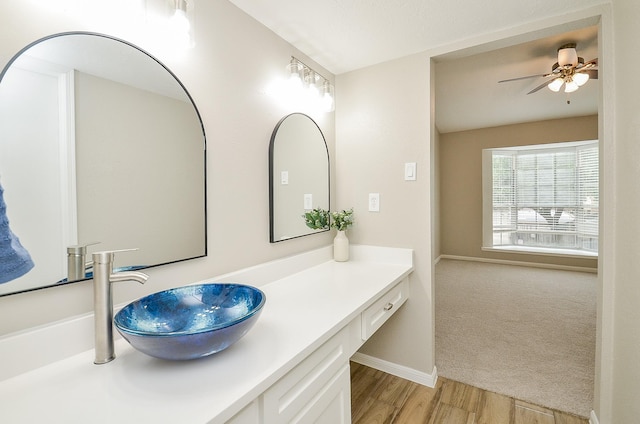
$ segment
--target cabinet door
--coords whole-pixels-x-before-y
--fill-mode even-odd
[[[333,424],[350,422],[350,385],[348,360],[349,336],[348,330],[344,329],[320,347],[270,388],[263,395],[264,424],[302,423],[325,422]]]
[[[350,375],[349,366],[345,365],[342,369],[317,397],[314,401],[307,406],[292,422],[299,423],[330,424],[351,424],[350,385]]]

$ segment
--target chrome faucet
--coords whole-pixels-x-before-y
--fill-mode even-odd
[[[92,255],[93,259],[94,307],[95,342],[95,364],[103,364],[112,361],[115,357],[113,333],[113,304],[111,288],[111,283],[121,281],[131,280],[144,284],[148,278],[146,274],[134,271],[113,273],[113,265],[115,253],[118,252],[137,250],[138,249],[126,249],[122,250],[97,252]]]
[[[67,266],[68,270],[67,281],[74,281],[81,280],[86,278],[86,271],[88,267],[92,266],[92,262],[86,262],[87,247],[93,245],[100,243],[98,242],[94,242],[82,245],[76,245],[67,247]]]

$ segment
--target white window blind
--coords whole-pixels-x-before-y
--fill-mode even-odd
[[[485,180],[484,237],[484,247],[552,249],[578,250],[597,253],[598,237],[598,141],[588,141],[529,146],[501,149],[489,149],[485,152],[483,165],[485,178],[491,181],[489,185]]]

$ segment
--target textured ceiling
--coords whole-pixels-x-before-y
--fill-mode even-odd
[[[321,0],[229,0],[235,5],[266,26],[334,74],[339,74],[416,53],[444,46],[482,34],[490,34],[519,25],[608,2],[604,0],[531,0],[527,1],[499,0],[482,1],[472,0]],[[538,45],[532,45],[515,52],[497,53],[489,59],[481,55],[461,59],[466,61],[465,65],[447,64],[451,59],[443,59],[436,83],[448,85],[437,90],[440,95],[436,105],[436,124],[444,132],[527,121],[593,114],[597,112],[597,91],[595,87],[573,95],[570,108],[563,94],[541,92],[528,96],[524,94],[536,85],[514,84],[500,88],[500,95],[496,95],[496,82],[501,79],[547,72],[554,61],[556,46],[548,40]],[[457,84],[449,85],[447,77],[456,77]],[[580,56],[582,39],[577,39]],[[591,59],[591,55],[584,53],[585,60]],[[508,58],[514,58],[515,62],[508,62]]]

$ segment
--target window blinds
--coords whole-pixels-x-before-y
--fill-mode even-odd
[[[491,158],[492,172],[493,246],[515,245],[548,248],[584,249],[597,252],[598,224],[598,141],[574,143],[555,143],[551,145],[527,146],[516,148],[493,150]]]

